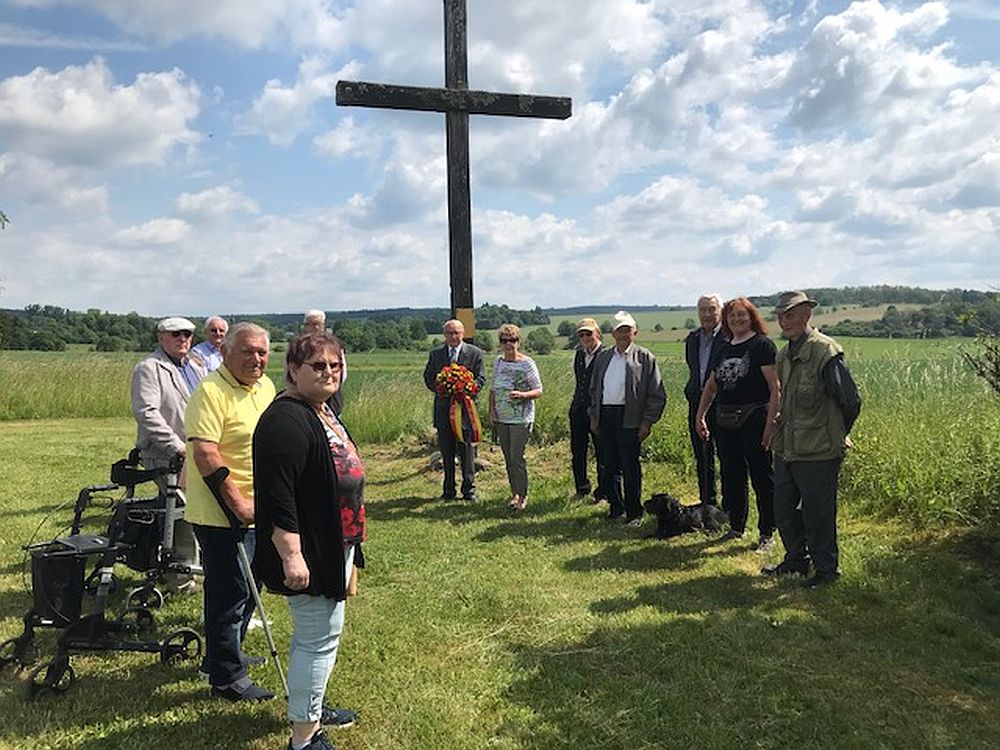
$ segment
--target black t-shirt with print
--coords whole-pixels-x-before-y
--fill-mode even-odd
[[[713,370],[718,388],[715,402],[725,404],[739,404],[764,403],[769,400],[770,391],[761,371],[761,366],[771,366],[775,365],[777,350],[775,344],[765,336],[755,334],[752,338],[738,344],[727,342],[720,349],[715,360]]]

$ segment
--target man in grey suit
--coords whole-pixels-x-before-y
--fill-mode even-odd
[[[666,396],[656,358],[649,350],[635,344],[638,328],[634,318],[626,311],[619,311],[614,317],[613,335],[616,345],[601,352],[595,361],[590,394],[590,412],[591,429],[598,437],[605,474],[601,485],[607,489],[610,508],[609,521],[624,516],[628,526],[638,527],[642,525],[640,445],[649,436],[653,424],[661,418],[666,402]],[[613,478],[616,473],[622,473],[624,488],[623,496]]]
[[[157,348],[134,367],[131,384],[131,406],[137,425],[136,446],[140,449],[142,464],[148,469],[166,468],[175,457],[183,458],[186,450],[184,423],[184,413],[191,391],[183,372],[195,327],[191,321],[180,317],[168,317],[157,324]]]
[[[167,317],[157,324],[157,348],[134,367],[131,384],[131,399],[132,411],[137,424],[137,445],[143,466],[148,469],[163,469],[184,460],[186,449],[186,437],[184,425],[184,415],[192,389],[184,372],[195,326],[190,320],[179,317]],[[183,520],[177,520],[174,525],[173,546],[174,557],[178,562],[196,564],[198,559],[197,544],[190,524]],[[170,587],[184,590],[191,579],[191,575],[170,573],[165,576]],[[161,491],[166,492],[168,484],[164,475],[155,480]],[[183,469],[178,479],[178,485],[184,487]],[[199,379],[206,374],[200,371]]]
[[[435,392],[433,419],[444,468],[443,499],[456,498],[455,456],[458,455],[462,470],[461,492],[464,499],[474,502],[478,500],[475,490],[475,446],[471,439],[471,426],[463,416],[463,440],[459,441],[454,433],[449,420],[450,399],[436,394],[436,376],[446,365],[455,362],[465,367],[471,372],[480,390],[486,381],[482,349],[464,341],[464,324],[457,319],[447,320],[443,327],[445,344],[431,351],[424,372],[424,382],[428,389]]]

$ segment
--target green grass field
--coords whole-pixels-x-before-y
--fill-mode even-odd
[[[958,362],[956,342],[843,341],[866,402],[842,476],[841,540],[844,576],[835,587],[807,593],[790,581],[770,582],[757,575],[763,559],[742,542],[720,542],[696,534],[664,543],[604,522],[601,508],[572,501],[565,419],[571,383],[569,351],[538,358],[547,392],[539,403],[537,433],[528,454],[532,486],[528,512],[514,517],[504,504],[506,486],[499,449],[485,444],[480,454],[494,464],[480,478],[484,504],[439,502],[440,475],[428,469],[430,396],[420,381],[421,354],[352,354],[345,416],[362,447],[369,475],[370,538],[360,594],[349,602],[344,641],[327,697],[362,712],[357,727],[331,737],[341,749],[620,748],[994,748],[1000,742],[1000,595],[995,563],[1000,546],[982,525],[1000,516],[1000,402]],[[21,544],[61,533],[81,486],[106,482],[109,464],[130,448],[135,429],[128,415],[127,382],[136,355],[0,353],[0,415],[31,414],[0,422],[0,640],[15,636],[30,600]],[[68,693],[24,700],[25,673],[0,670],[0,748],[282,748],[286,741],[283,700],[243,707],[210,700],[191,663],[171,667],[141,653],[73,656],[78,681]],[[685,373],[679,343],[655,342],[669,393],[668,410],[645,447],[645,494],[664,488],[693,503],[696,491],[680,393]],[[199,597],[182,597],[157,613],[160,632],[198,623]],[[282,656],[286,658],[290,622],[282,599],[265,597]],[[106,524],[108,505],[98,502],[89,515],[94,532]],[[254,678],[276,689],[273,668],[254,668]],[[266,653],[260,630],[249,633],[248,651]],[[43,653],[52,653],[53,632],[39,635]]]

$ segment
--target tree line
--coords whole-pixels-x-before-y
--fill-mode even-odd
[[[0,349],[62,351],[70,344],[85,345],[96,351],[149,351],[156,346],[156,319],[133,313],[119,314],[93,309],[81,312],[50,305],[33,304],[19,310],[0,310]],[[433,310],[424,315],[401,307],[395,315],[385,315],[385,311],[368,311],[370,316],[356,312],[330,315],[327,320],[336,334],[351,351],[365,351],[373,349],[427,349],[429,335],[439,334],[449,314],[447,310]],[[480,330],[475,341],[491,352],[495,342],[488,331],[504,323],[514,323],[520,326],[549,324],[549,317],[539,309],[524,311],[488,304],[477,308],[477,326]],[[230,323],[248,320],[264,327],[275,342],[281,342],[298,333],[301,325],[301,314],[224,315]],[[192,318],[198,326],[197,336],[200,332],[200,319]]]

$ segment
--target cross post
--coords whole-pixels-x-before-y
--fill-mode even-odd
[[[451,300],[451,315],[464,323],[467,337],[475,336],[475,319],[472,282],[472,244],[469,155],[469,114],[478,114],[555,119],[565,119],[571,116],[572,104],[570,98],[468,90],[466,0],[443,0],[445,39],[445,88],[418,87],[353,81],[338,81],[336,88],[336,105],[444,112],[446,116],[446,140]]]

